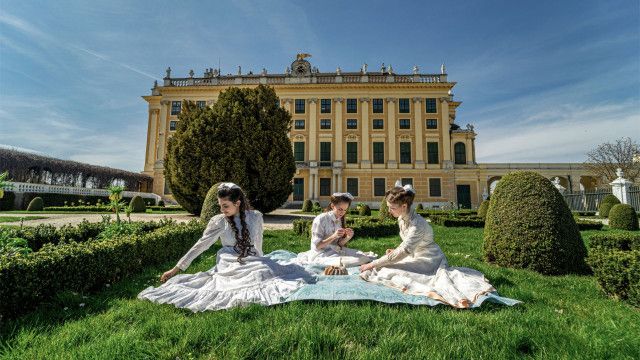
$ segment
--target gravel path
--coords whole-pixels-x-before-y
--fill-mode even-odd
[[[25,225],[34,226],[41,224],[51,224],[57,227],[68,224],[77,224],[86,219],[91,222],[101,222],[103,214],[76,214],[72,213],[66,214],[57,214],[35,213],[32,215],[44,216],[48,217],[47,219],[27,220],[23,221]],[[298,209],[278,209],[270,213],[264,215],[264,228],[267,230],[292,229],[292,221],[297,218],[313,218],[313,215],[292,214]],[[181,213],[183,214],[131,214],[131,221],[146,221],[159,220],[163,218],[170,218],[182,223],[199,217],[189,214]],[[0,212],[0,215],[5,216],[18,218],[31,215],[29,214],[4,213]],[[9,225],[16,225],[20,222],[10,222],[2,224]],[[120,217],[126,220],[126,215]],[[115,220],[115,215],[111,217]]]

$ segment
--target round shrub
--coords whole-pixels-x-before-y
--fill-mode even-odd
[[[201,212],[200,217],[203,222],[208,223],[211,218],[216,215],[221,213],[219,205],[217,199],[217,193],[220,183],[216,183],[209,189],[206,195],[203,203]]]
[[[313,208],[313,204],[311,200],[309,199],[308,199],[303,202],[302,211],[305,212],[311,212]]]
[[[143,198],[141,196],[137,195],[131,199],[130,204],[133,213],[144,213],[146,210],[146,205]]]
[[[422,204],[423,203],[419,203],[416,208],[416,210],[424,210],[424,208]]]
[[[480,205],[478,209],[477,215],[483,219],[486,219],[486,216],[489,205],[490,202],[488,200],[484,200]]]
[[[631,205],[625,204],[615,204],[611,209],[609,213],[609,226],[615,229],[630,230],[634,231],[639,229],[638,219],[635,210]]]
[[[44,207],[44,203],[42,198],[40,197],[36,197],[32,199],[27,208],[27,211],[43,211]]]
[[[598,211],[599,209],[599,216],[602,218],[608,218],[610,210],[613,206],[620,203],[619,199],[613,195],[611,194],[607,194],[603,199],[599,206]]]
[[[501,266],[528,269],[544,274],[585,273],[589,271],[585,259],[587,252],[576,223],[562,196],[549,180],[535,172],[527,171],[518,171],[505,175],[495,188],[487,211],[484,232],[484,252],[486,260]]]
[[[164,207],[165,206],[165,202],[162,200],[161,199],[158,203],[158,206]]]
[[[379,211],[379,216],[380,220],[384,220],[392,218],[392,216],[389,212],[387,203],[386,198],[382,200],[381,203]]]
[[[358,209],[360,217],[361,216],[371,216],[371,210],[369,206],[365,204],[362,204]]]

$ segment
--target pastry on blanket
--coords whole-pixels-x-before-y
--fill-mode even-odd
[[[337,266],[327,266],[324,270],[324,275],[347,275],[348,273],[347,269],[346,269],[342,263],[341,258],[339,261],[339,265]]]

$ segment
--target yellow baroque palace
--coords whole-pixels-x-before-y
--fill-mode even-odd
[[[333,192],[347,191],[356,196],[356,202],[365,202],[377,208],[386,190],[398,180],[412,184],[417,192],[416,201],[428,208],[460,207],[477,208],[503,174],[516,170],[533,170],[551,179],[569,191],[592,190],[599,180],[578,163],[477,163],[475,147],[476,135],[473,125],[459,126],[456,122],[456,111],[462,102],[454,100],[452,90],[457,82],[449,81],[444,64],[436,75],[421,73],[415,65],[411,74],[397,74],[390,65],[370,72],[365,63],[358,72],[344,72],[338,67],[335,72],[321,72],[307,60],[308,54],[299,54],[283,74],[270,74],[264,69],[258,74],[243,74],[239,67],[236,75],[222,75],[217,69],[207,69],[202,77],[194,77],[193,69],[186,78],[173,78],[169,67],[162,87],[155,83],[150,96],[142,96],[148,103],[148,126],[144,172],[154,178],[153,192],[167,199],[173,199],[163,177],[163,161],[168,139],[175,130],[183,99],[194,101],[199,106],[208,106],[215,102],[219,93],[229,87],[254,87],[261,83],[272,86],[279,97],[281,105],[290,112],[292,119],[290,138],[297,167],[293,180],[293,191],[286,205],[300,203],[307,198],[325,203]]]

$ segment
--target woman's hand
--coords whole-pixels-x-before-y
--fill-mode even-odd
[[[160,279],[160,281],[164,283],[165,282],[178,273],[181,270],[177,267],[174,267],[174,268],[164,273],[163,274]]]
[[[337,229],[332,236],[335,238],[333,239],[338,239],[344,237],[346,233],[346,230],[342,228],[338,229]]]
[[[353,238],[354,234],[354,232],[352,228],[344,228],[347,240],[349,240]]]
[[[368,263],[360,266],[360,272],[362,272],[370,270],[374,268],[373,264],[372,263]]]
[[[387,249],[386,251],[386,255],[387,255],[393,252],[395,249]]]

